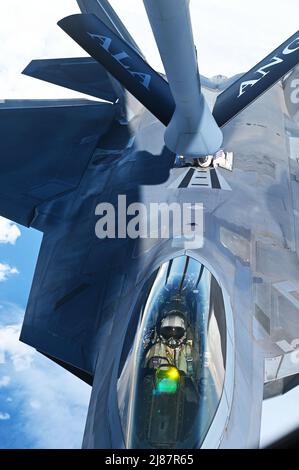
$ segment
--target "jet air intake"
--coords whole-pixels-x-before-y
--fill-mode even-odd
[[[143,0],[151,26],[161,57],[176,107],[165,133],[165,143],[170,150],[177,154],[192,158],[213,154],[219,150],[223,140],[223,136],[201,92],[200,78],[198,70],[196,52],[194,44],[189,6],[189,0]]]

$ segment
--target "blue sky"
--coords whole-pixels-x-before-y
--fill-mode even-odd
[[[18,338],[41,240],[41,234],[35,231],[19,227],[0,218],[0,448],[77,448],[81,446],[90,392],[90,387],[20,342]],[[191,7],[195,41],[197,46],[201,73],[210,76],[220,73],[229,76],[248,69],[298,29],[299,0],[285,0],[281,2],[272,2],[229,0],[222,2],[218,0],[191,0]],[[0,99],[43,98],[62,98],[77,97],[83,95],[19,75],[32,58],[84,56],[84,52],[56,26],[56,22],[65,16],[79,11],[75,0],[8,0],[0,0]],[[266,443],[274,437],[299,424],[299,392],[297,388],[284,397],[268,401],[264,406],[264,416],[262,428],[262,442]],[[111,0],[112,4],[117,10],[143,50],[150,63],[159,70],[163,69],[146,19],[141,0]]]
[[[41,240],[41,234],[33,229],[18,228],[14,225],[0,219],[0,280],[0,328],[0,448],[79,448],[81,445],[91,388],[31,348],[19,342],[18,339]],[[1,269],[1,265],[6,267]]]

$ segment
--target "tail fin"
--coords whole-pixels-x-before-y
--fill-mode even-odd
[[[299,31],[286,41],[248,72],[242,76],[228,88],[218,96],[214,107],[213,114],[219,126],[223,126],[253,102],[295,67],[299,62]]]
[[[117,80],[151,112],[164,124],[168,125],[171,119],[175,109],[175,104],[168,83],[164,80],[162,76],[150,67],[131,46],[106,26],[102,21],[92,14],[77,14],[65,18],[57,23],[59,26],[87,52],[95,59],[102,64],[111,75]]]
[[[78,14],[65,18],[58,23],[61,28],[95,59],[99,62],[150,111],[164,124],[168,125],[173,115],[175,108],[174,100],[168,84],[163,77],[151,68],[129,44],[125,42],[94,15],[82,15]],[[295,67],[299,62],[299,32],[297,32],[251,70],[239,78],[228,88],[219,95],[214,106],[213,114],[218,126],[222,127],[263,94],[272,86]]]
[[[140,49],[110,4],[108,0],[76,0],[82,13],[87,14],[93,14],[99,18],[104,24],[123,39],[135,49],[141,57],[144,57]]]
[[[82,93],[106,100],[114,103],[119,97],[116,93],[112,85],[111,80],[107,72],[103,66],[93,59],[89,57],[84,57],[80,58],[56,59],[36,60],[32,61],[24,70],[22,74],[32,77]]]

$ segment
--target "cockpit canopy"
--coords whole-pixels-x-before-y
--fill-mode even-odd
[[[217,281],[205,266],[189,256],[180,256],[163,264],[154,276],[142,302],[139,314],[140,319],[134,343],[119,378],[119,407],[127,448],[191,448],[200,447],[214,418],[222,393],[225,374],[226,352],[226,330],[225,309],[222,291]],[[127,393],[120,393],[125,388]]]

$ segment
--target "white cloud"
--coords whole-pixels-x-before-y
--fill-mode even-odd
[[[0,353],[0,365],[5,363],[5,356],[3,351],[1,352]]]
[[[3,282],[7,280],[10,275],[18,274],[20,272],[14,267],[9,266],[11,265],[0,263],[0,282]]]
[[[5,363],[0,365],[0,369],[8,371],[11,378],[11,383],[8,389],[9,395],[18,406],[18,411],[22,416],[22,432],[32,440],[35,448],[77,448],[81,447],[91,388],[80,380],[68,373],[63,369],[38,353],[32,348],[20,342],[19,337],[21,324],[0,326],[0,355],[5,355]],[[22,440],[21,435],[17,447]]]
[[[0,378],[0,389],[6,387],[10,384],[11,380],[9,376],[2,376],[4,377]]]
[[[41,404],[40,402],[36,400],[31,400],[29,404],[31,408],[35,410],[39,410],[41,408]]]
[[[17,239],[21,236],[21,233],[17,225],[5,218],[0,216],[0,243],[3,244],[15,244]]]
[[[5,421],[10,419],[10,415],[7,413],[0,412],[0,421]]]
[[[21,308],[17,305],[11,302],[6,301],[2,301],[2,303],[0,306],[0,327],[5,327],[3,326],[10,325],[19,324],[22,320],[24,316],[24,309]],[[0,363],[1,365],[1,361],[0,359]],[[1,352],[1,347],[0,350]]]
[[[218,0],[191,0],[190,6],[195,44],[197,48],[200,72],[207,76],[222,74],[229,76],[248,70],[298,30],[298,15],[299,11],[298,0],[286,0],[282,2],[262,2],[258,0],[251,0],[244,9],[244,3],[239,0],[226,0],[222,3]],[[159,56],[146,15],[142,0],[130,0],[126,2],[122,0],[109,0],[124,22],[148,60],[156,69],[163,70]],[[180,41],[180,34],[178,30],[177,41]]]
[[[216,0],[190,0],[194,37],[197,48],[201,74],[208,76],[222,74],[230,76],[249,69],[297,30],[298,0],[286,0],[282,2],[262,2],[258,0],[251,0],[244,12],[244,3],[239,0],[227,0],[223,3]],[[56,25],[57,21],[65,16],[79,12],[76,0],[43,0],[28,0],[24,3],[17,0],[9,0],[9,2],[0,2],[0,40],[1,46],[0,69],[0,99],[33,98],[59,98],[82,97],[82,95],[72,91],[21,75],[22,71],[32,59],[43,58],[87,56],[85,52]],[[142,0],[109,0],[144,53],[148,61],[158,70],[163,70],[161,62],[143,5]]]
[[[23,371],[29,369],[32,363],[34,354],[34,350],[28,346],[23,343],[19,342],[20,329],[20,325],[8,325],[0,329],[0,355],[8,357],[11,362],[16,372]]]
[[[34,59],[46,58],[86,56],[85,52],[57,26],[57,21],[68,15],[78,13],[79,9],[75,0],[28,0],[24,2],[17,0],[9,0],[9,2],[0,2],[0,41],[1,45],[0,68],[0,99],[33,98],[63,98],[83,96],[75,92],[21,75],[22,70]]]

